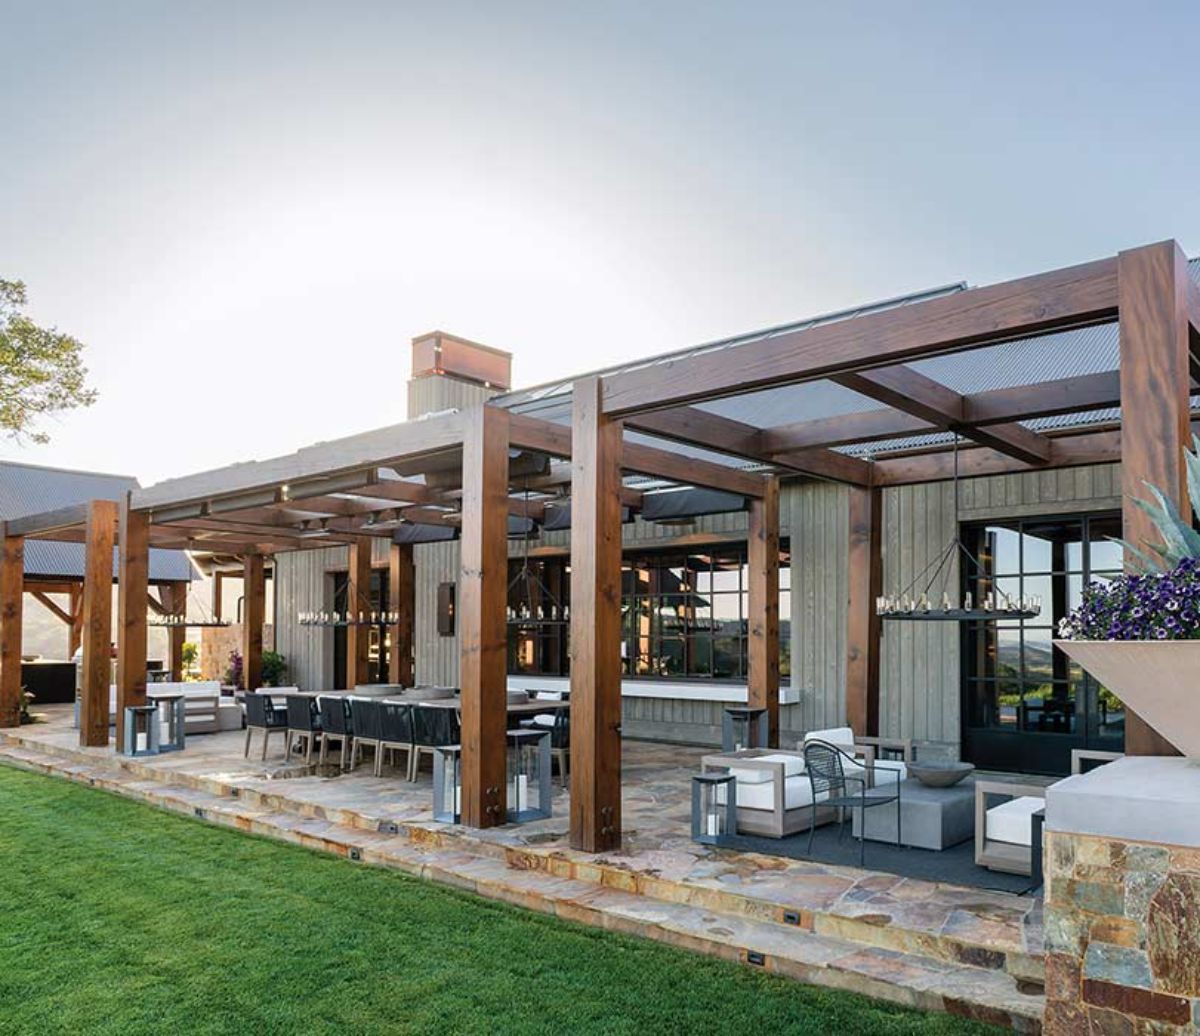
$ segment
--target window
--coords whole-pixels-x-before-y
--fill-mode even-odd
[[[1114,540],[1121,535],[1120,515],[1102,515],[1005,521],[966,527],[964,541],[981,563],[982,573],[966,573],[966,589],[978,600],[995,590],[1013,597],[1035,595],[1041,598],[1041,614],[1032,618],[968,624],[964,630],[967,726],[1027,734],[1060,734],[1089,739],[1121,736],[1124,717],[1118,702],[1104,689],[1093,687],[1080,668],[1052,645],[1058,622],[1080,602],[1083,589],[1089,582],[1110,579],[1122,571],[1122,549]]]
[[[746,680],[746,639],[749,592],[745,544],[730,544],[697,552],[659,552],[625,555],[622,564],[622,663],[624,675],[636,678]],[[559,676],[568,674],[568,623],[532,618],[523,588],[509,587],[509,672]],[[565,558],[530,559],[535,586],[546,588],[569,615],[569,565]],[[790,677],[790,560],[785,548],[781,550],[780,583],[780,676]],[[510,578],[518,576],[521,561],[510,562]]]

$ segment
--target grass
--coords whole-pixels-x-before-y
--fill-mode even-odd
[[[821,989],[648,942],[558,921],[406,877],[203,824],[81,786],[0,766],[0,1027],[6,1033],[296,1033],[300,1032],[625,1033],[978,1034],[996,1031],[944,1015],[923,1015],[843,993]]]

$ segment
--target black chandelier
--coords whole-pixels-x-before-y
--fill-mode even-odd
[[[876,612],[881,619],[919,621],[993,621],[1007,619],[1026,619],[1036,617],[1041,612],[1041,598],[1035,595],[1014,597],[993,587],[974,596],[969,591],[960,599],[957,592],[952,594],[948,584],[953,568],[951,561],[958,554],[982,585],[991,578],[985,568],[962,540],[959,530],[959,436],[955,432],[953,444],[954,535],[945,549],[925,567],[901,593],[876,597]],[[921,589],[916,589],[928,574],[928,579]]]
[[[524,628],[565,626],[569,624],[569,606],[564,605],[530,564],[529,550],[533,523],[527,521],[522,536],[522,560],[520,568],[508,584],[506,617],[508,624]],[[529,493],[526,485],[523,493],[528,512]]]

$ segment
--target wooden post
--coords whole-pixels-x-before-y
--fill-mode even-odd
[[[118,582],[118,645],[116,709],[116,743],[118,753],[124,750],[124,711],[126,707],[145,704],[147,675],[147,626],[149,547],[149,523],[147,514],[130,509],[128,496],[120,503],[118,531],[119,557]]]
[[[572,847],[592,853],[621,847],[621,660],[620,656],[621,544],[620,511],[622,424],[603,415],[601,382],[595,377],[576,380],[573,391],[570,676],[571,695],[570,840]]]
[[[753,708],[765,708],[768,713],[768,745],[779,747],[779,717],[780,652],[779,633],[779,532],[780,494],[778,478],[767,478],[764,495],[750,501],[748,540],[749,609],[747,654],[748,668],[748,705]]]
[[[80,727],[80,744],[84,746],[108,746],[109,694],[112,679],[112,604],[113,552],[119,506],[114,501],[94,500],[89,503],[87,513],[85,562],[82,677]]]
[[[223,582],[225,573],[220,570],[214,570],[212,579],[211,600],[211,608],[213,619],[219,621],[222,615],[223,597]]]
[[[461,558],[458,598],[460,651],[462,775],[462,823],[474,827],[488,827],[504,823],[506,818],[507,627],[506,623],[509,417],[506,411],[482,405],[467,413],[464,432]]]
[[[846,685],[846,703],[847,721],[857,736],[879,736],[880,675],[880,623],[875,602],[882,589],[881,525],[881,491],[877,488],[849,487],[849,542]]]
[[[16,727],[20,724],[22,677],[21,670],[24,581],[23,572],[23,554],[24,538],[19,536],[5,536],[0,557],[0,727]]]
[[[353,619],[370,617],[371,554],[372,538],[367,536],[359,536],[348,547],[348,565],[347,610]],[[346,627],[346,669],[347,687],[352,689],[359,684],[370,682],[369,667],[370,626],[352,624]]]
[[[70,611],[72,619],[69,630],[69,643],[68,658],[74,659],[75,654],[79,649],[82,642],[83,601],[82,584],[72,583],[69,591]]]
[[[246,554],[243,563],[243,690],[254,691],[261,685],[263,638],[263,626],[265,619],[265,572],[264,559],[261,554]]]
[[[185,625],[168,626],[168,665],[172,681],[179,682],[183,680],[183,648],[187,632]],[[189,585],[188,581],[172,581],[165,588],[165,603],[170,614],[186,616]]]
[[[404,686],[412,686],[414,681],[415,575],[412,544],[391,543],[389,558],[389,585],[388,610],[397,613],[396,621],[390,626],[389,682]]]
[[[1187,308],[1187,260],[1174,240],[1119,253],[1118,259],[1123,525],[1124,538],[1137,547],[1160,540],[1148,515],[1133,503],[1135,498],[1150,498],[1145,482],[1152,484],[1178,506],[1185,519],[1190,515],[1183,450],[1190,442],[1190,417],[1189,326]],[[1132,755],[1175,755],[1175,749],[1128,709],[1126,713],[1125,752]]]

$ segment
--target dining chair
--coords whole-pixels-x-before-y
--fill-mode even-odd
[[[258,693],[247,693],[245,697],[247,724],[244,757],[248,759],[252,735],[255,730],[262,732],[262,759],[266,759],[270,734],[277,732],[283,733],[285,737],[285,750],[287,745],[286,717],[275,708],[270,695]]]
[[[300,741],[304,743],[304,758],[306,764],[311,764],[314,751],[321,736],[321,723],[315,698],[302,695],[288,695],[286,699],[287,753],[288,759]]]

